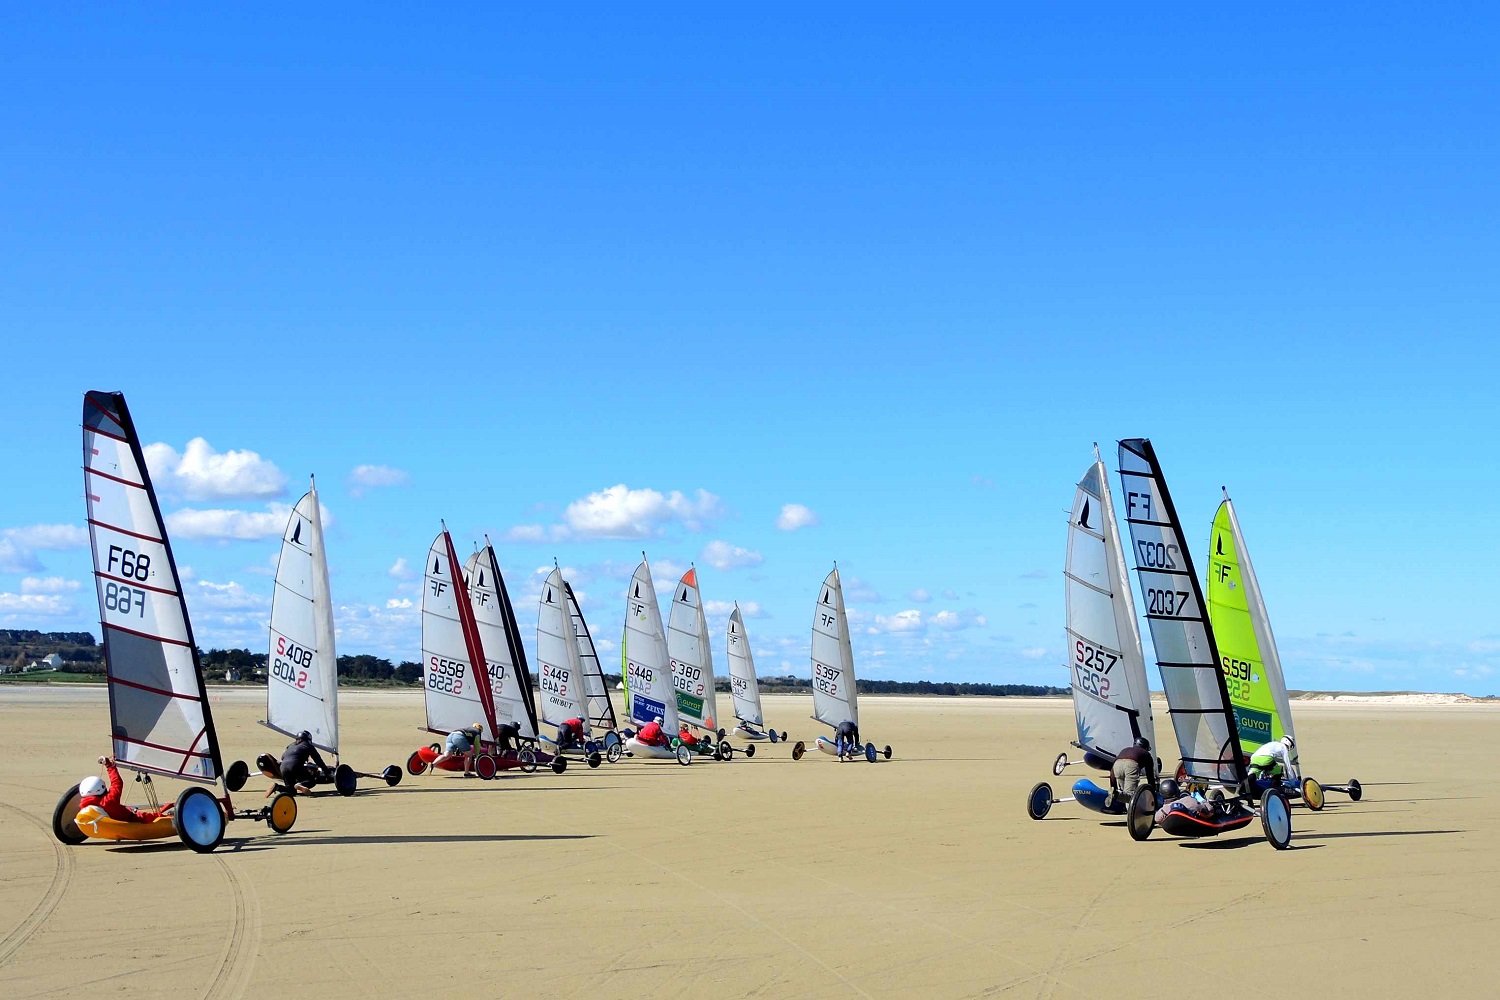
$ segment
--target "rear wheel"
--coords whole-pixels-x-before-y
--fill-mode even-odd
[[[227,789],[231,792],[238,792],[243,788],[248,779],[249,773],[248,765],[243,760],[237,760],[230,765],[225,775],[225,782]]]
[[[606,760],[611,763],[617,762],[622,756],[624,752],[623,743],[617,739],[612,743],[606,740]]]
[[[474,772],[481,779],[487,781],[492,780],[498,772],[498,763],[495,757],[489,754],[479,754],[474,759]]]
[[[873,763],[877,761],[879,755],[873,743],[867,743],[864,749],[864,754],[868,762]]]
[[[408,758],[406,764],[406,769],[408,773],[414,776],[418,776],[424,773],[427,768],[427,764],[421,760],[420,751],[414,751]]]
[[[1054,776],[1061,776],[1068,765],[1068,759],[1066,751],[1058,755],[1054,762],[1053,769]]]
[[[189,787],[175,800],[174,821],[179,838],[194,851],[200,853],[210,853],[222,842],[226,825],[226,819],[218,801],[209,791],[201,787]]]
[[[1290,844],[1292,833],[1291,814],[1287,797],[1278,789],[1273,788],[1266,791],[1261,800],[1260,809],[1263,831],[1267,840],[1278,850],[1285,850]]]
[[[1351,778],[1348,783],[1348,795],[1351,800],[1357,802],[1361,800],[1362,796],[1362,787],[1357,779]]]
[[[517,752],[517,758],[520,768],[523,773],[532,773],[536,771],[538,764],[536,752],[531,747],[522,747]]]
[[[597,750],[589,753],[586,759],[587,764],[590,769],[596,769],[602,764],[603,760],[601,755]]]
[[[893,751],[890,745],[886,745],[882,752],[882,756],[887,760],[891,759]]]
[[[394,765],[389,765],[382,771],[382,777],[389,787],[393,787],[399,784],[402,779],[402,772],[400,768]]]
[[[568,764],[567,759],[560,755],[555,755],[550,762],[550,767],[553,773],[560,775],[566,771]]]
[[[607,759],[614,760],[607,755],[612,747],[622,747],[623,741],[618,733],[612,731],[605,734],[603,741]]]
[[[1303,779],[1301,792],[1304,802],[1311,811],[1319,811],[1323,809],[1325,800],[1324,788],[1314,779],[1310,777]]]
[[[727,762],[733,759],[734,749],[731,745],[726,742],[721,742],[718,746],[721,760]]]
[[[805,753],[806,746],[804,741],[799,741],[793,746],[792,753],[792,760],[799,761]]]
[[[683,766],[689,766],[692,761],[692,751],[685,745],[678,743],[676,750],[676,758],[679,764]]]
[[[1137,790],[1130,803],[1127,818],[1127,824],[1131,838],[1138,842],[1146,841],[1155,827],[1155,812],[1157,808],[1157,799],[1155,791],[1149,787],[1142,787]]]
[[[298,811],[296,799],[286,794],[277,794],[268,807],[266,820],[269,827],[278,834],[284,834],[290,831],[295,823]]]
[[[769,741],[773,744],[777,743],[779,738],[777,731],[770,729],[768,731]]]
[[[81,797],[79,793],[79,787],[76,783],[66,791],[59,800],[54,810],[52,821],[53,834],[59,842],[69,845],[77,845],[83,843],[88,837],[78,828],[75,821],[80,808]]]
[[[1041,782],[1034,786],[1027,798],[1027,815],[1034,820],[1041,820],[1049,813],[1053,803],[1052,789],[1049,783]]]
[[[338,793],[343,796],[352,796],[357,788],[357,777],[352,767],[341,762],[334,771],[333,783]]]
[[[744,750],[744,752],[747,758],[754,758],[756,748],[754,744],[748,744]]]

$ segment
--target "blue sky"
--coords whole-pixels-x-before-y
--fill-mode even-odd
[[[1061,567],[1067,505],[1096,441],[1151,436],[1201,557],[1222,483],[1234,494],[1294,687],[1500,691],[1500,634],[1487,567],[1496,562],[1497,290],[1497,16],[1488,8],[1162,11],[981,6],[848,7],[756,4],[706,12],[695,7],[402,10],[367,6],[261,14],[202,10],[0,11],[0,313],[7,384],[0,415],[13,486],[0,497],[0,624],[83,629],[97,620],[82,546],[78,418],[84,389],[123,389],[154,453],[201,643],[262,646],[281,512],[317,473],[329,527],[342,650],[417,659],[416,588],[397,560],[416,565],[444,517],[462,549],[489,532],[529,625],[538,567],[570,568],[597,635],[618,637],[626,577],[645,548],[661,583],[696,559],[706,600],[756,606],[748,624],[762,672],[805,672],[812,608],[820,579],[838,559],[856,621],[856,656],[863,676],[1064,683]],[[809,509],[817,523],[778,529],[789,504]]]

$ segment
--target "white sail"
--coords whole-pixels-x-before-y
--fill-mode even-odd
[[[87,392],[83,407],[83,446],[86,504],[107,671],[114,759],[127,768],[212,783],[223,773],[219,748],[174,559],[135,428],[122,393]]]
[[[338,681],[332,605],[318,498],[315,485],[295,506],[285,530],[274,583],[270,628],[266,725],[290,737],[304,730],[310,732],[315,746],[336,754],[338,750]]]
[[[483,670],[483,656],[473,656],[464,628],[459,602],[464,590],[462,578],[455,578],[451,542],[446,529],[435,538],[426,560],[422,608],[422,646],[427,729],[440,733],[451,732],[479,722],[485,741],[493,741],[494,733],[488,723],[495,707],[485,703],[486,678],[476,678],[474,661],[479,660]]]
[[[627,716],[638,725],[643,725],[662,717],[664,729],[670,734],[678,733],[680,727],[665,638],[657,598],[647,562],[643,559],[634,574],[628,590],[622,658],[625,670],[628,695]]]
[[[718,727],[718,722],[712,658],[695,570],[691,568],[681,579],[675,589],[669,617],[667,640],[668,653],[679,719],[695,727],[715,731]]]
[[[1244,768],[1235,734],[1235,723],[1202,593],[1183,531],[1149,439],[1130,439],[1119,442],[1119,459],[1126,518],[1132,539],[1136,573],[1178,745],[1187,775],[1211,781],[1237,785],[1244,781]]]
[[[1109,759],[1134,743],[1137,733],[1155,743],[1149,688],[1133,600],[1104,463],[1096,460],[1078,484],[1069,523],[1065,576],[1068,651],[1079,746]]]
[[[811,650],[813,681],[814,719],[835,728],[847,720],[858,726],[857,688],[850,641],[838,570],[834,568],[823,581],[815,612]]]
[[[750,645],[743,623],[741,612],[736,603],[728,622],[726,637],[726,649],[733,707],[737,718],[754,726],[764,725],[757,677]]]
[[[591,730],[584,702],[584,687],[581,664],[564,582],[560,570],[555,567],[543,584],[537,625],[538,641],[539,709],[542,720],[553,725],[575,718],[583,719],[585,734]]]
[[[595,645],[571,585],[564,581],[564,586],[567,593],[568,607],[578,648],[587,715],[591,728],[607,733],[618,728],[616,716]]]
[[[477,627],[485,655],[497,724],[516,723],[522,737],[533,738],[538,734],[520,673],[526,669],[524,654],[517,657],[519,646],[511,630],[514,623],[508,614],[508,599],[493,548],[487,544],[486,549],[475,553],[467,560],[464,572]]]

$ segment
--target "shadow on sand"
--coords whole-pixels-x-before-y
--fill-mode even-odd
[[[225,839],[218,850],[233,853],[242,853],[296,846],[340,846],[414,844],[451,844],[565,841],[593,839],[593,835],[432,835],[300,836],[294,831],[284,836],[269,834],[261,837]],[[110,848],[110,853],[143,854],[191,850],[178,839],[142,842]],[[328,831],[317,830],[308,833],[322,834]]]

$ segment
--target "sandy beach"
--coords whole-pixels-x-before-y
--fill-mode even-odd
[[[1030,786],[1051,779],[1050,762],[1073,734],[1067,700],[868,698],[861,702],[865,737],[896,748],[891,762],[840,764],[815,752],[794,764],[786,747],[760,744],[756,759],[689,766],[633,762],[479,782],[448,775],[407,778],[397,789],[304,798],[296,830],[279,838],[262,825],[237,820],[217,854],[197,856],[173,840],[133,847],[95,842],[67,849],[52,839],[49,816],[62,789],[95,769],[108,719],[102,688],[0,689],[0,995],[18,998],[82,992],[166,997],[317,996],[808,997],[1165,996],[1164,978],[1214,990],[1215,977],[1306,995],[1489,994],[1493,961],[1485,958],[1500,910],[1500,796],[1475,762],[1500,725],[1500,706],[1298,702],[1298,734],[1306,772],[1329,783],[1360,777],[1367,795],[1358,805],[1335,793],[1321,814],[1295,808],[1293,850],[1275,853],[1253,827],[1218,841],[1130,840],[1123,827],[1063,804],[1041,823],[1027,819],[1022,802]],[[421,742],[419,693],[354,690],[341,702],[346,761],[368,771],[401,761]],[[226,758],[251,758],[284,742],[260,726],[261,692],[221,689],[212,696]],[[815,735],[808,698],[767,698],[768,722],[806,740]],[[255,805],[268,784],[257,776],[236,801]]]

